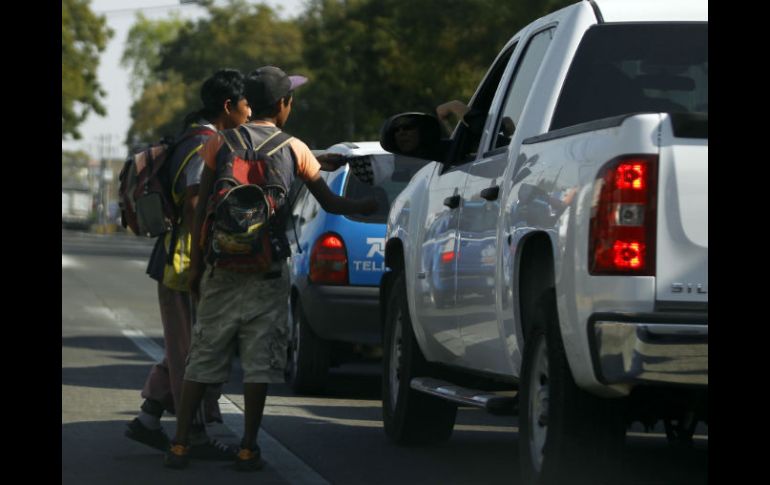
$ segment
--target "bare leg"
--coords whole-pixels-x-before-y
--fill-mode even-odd
[[[257,436],[263,415],[267,392],[268,385],[265,383],[244,383],[245,416],[244,431],[244,435],[241,443],[241,447],[246,448],[252,448],[257,442]]]
[[[208,384],[185,380],[183,380],[182,389],[181,401],[177,407],[177,426],[174,442],[185,445],[189,445],[189,439],[190,429],[193,417],[200,404]]]

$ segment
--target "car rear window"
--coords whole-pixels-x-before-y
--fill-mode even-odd
[[[346,216],[351,220],[374,223],[386,223],[390,206],[394,200],[408,184],[414,174],[429,161],[426,160],[390,154],[381,154],[377,155],[370,155],[373,164],[382,163],[389,163],[392,159],[394,167],[393,171],[389,178],[373,186],[360,181],[356,176],[349,174],[343,195],[349,198],[360,198],[372,195],[377,199],[379,206],[375,213],[365,216],[357,214]]]
[[[579,46],[567,76],[554,113],[551,130],[618,115],[641,112],[708,113],[708,23],[618,23],[597,25],[587,31]]]

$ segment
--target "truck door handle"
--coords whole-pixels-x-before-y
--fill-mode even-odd
[[[480,197],[488,201],[493,201],[497,199],[499,194],[500,186],[494,186],[483,189],[480,193]]]
[[[454,195],[444,199],[443,204],[448,207],[452,209],[453,209],[459,206],[461,198],[460,195]]]

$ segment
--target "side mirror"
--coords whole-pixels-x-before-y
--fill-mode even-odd
[[[434,160],[439,159],[441,143],[441,129],[438,121],[434,116],[421,113],[412,112],[395,115],[387,119],[381,130],[380,141],[382,148],[389,152],[406,156]]]

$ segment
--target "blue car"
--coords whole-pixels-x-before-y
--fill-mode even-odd
[[[320,172],[333,193],[354,199],[374,194],[379,204],[378,211],[368,216],[354,215],[343,216],[327,213],[303,185],[299,191],[292,208],[293,228],[290,222],[287,233],[292,244],[288,355],[286,373],[287,382],[296,393],[314,393],[324,390],[329,368],[356,358],[367,352],[376,355],[381,346],[381,331],[379,323],[379,284],[384,270],[384,246],[387,216],[391,203],[425,161],[393,155],[383,150],[378,142],[337,143],[325,152],[340,153],[356,161],[355,167],[378,164],[389,168],[376,184],[365,183],[351,173],[350,163],[333,172]]]
[[[421,293],[428,296],[429,300],[422,303],[429,304],[437,309],[452,308],[457,298],[494,300],[494,283],[488,276],[490,268],[494,268],[494,249],[496,242],[496,231],[475,230],[477,223],[484,220],[485,213],[496,209],[494,204],[467,201],[464,205],[462,215],[468,219],[462,225],[470,230],[458,232],[458,211],[445,211],[432,222],[426,233],[426,238],[422,245],[422,268],[430,277],[415,283],[422,285]],[[456,294],[455,287],[463,287],[463,295]],[[456,241],[459,241],[459,248],[455,248]]]

